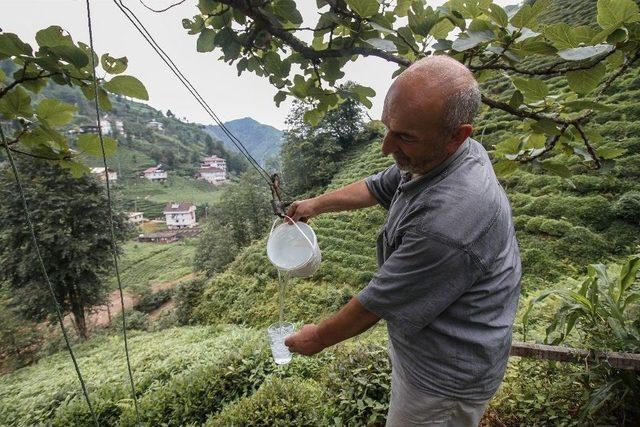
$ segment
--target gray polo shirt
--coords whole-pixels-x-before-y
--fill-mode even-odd
[[[487,153],[477,141],[468,139],[443,163],[428,173],[413,180],[394,165],[365,181],[370,191],[389,214],[377,240],[378,270],[368,285],[357,296],[365,308],[387,321],[390,355],[394,368],[415,387],[430,394],[465,400],[478,401],[489,399],[496,391],[504,375],[510,347],[513,323],[519,297],[521,270],[519,252],[507,196],[497,180]]]

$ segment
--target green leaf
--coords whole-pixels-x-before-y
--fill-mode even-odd
[[[33,110],[31,106],[31,98],[25,89],[18,85],[0,99],[0,111],[6,119],[12,119],[16,117],[22,117],[29,118],[33,114]]]
[[[36,113],[39,119],[45,121],[49,124],[55,126],[60,126],[69,123],[73,118],[73,116],[76,111],[76,106],[53,99],[43,99],[36,107]]]
[[[492,3],[483,12],[496,24],[501,27],[506,28],[508,24],[508,18],[507,14],[502,7],[496,4]]]
[[[242,46],[238,42],[237,37],[234,31],[230,27],[226,27],[217,32],[214,41],[215,45],[222,47],[222,50],[225,56],[225,60],[230,60],[235,59],[239,56]]]
[[[104,83],[103,87],[109,92],[131,97],[144,100],[148,100],[149,96],[147,91],[143,84],[135,77],[126,75],[114,76],[110,81]]]
[[[128,59],[125,57],[117,58],[111,57],[107,52],[101,56],[101,64],[103,68],[107,73],[112,74],[119,74],[125,71],[127,67],[128,63]]]
[[[264,65],[266,70],[273,75],[282,78],[283,78],[289,75],[291,64],[286,61],[282,61],[280,57],[277,53],[273,51],[269,51],[264,55],[263,60]]]
[[[15,34],[11,33],[0,33],[0,54],[4,54],[9,56],[13,56],[24,55],[31,56],[33,51],[30,45],[21,41],[19,37]]]
[[[596,149],[596,153],[598,157],[605,159],[612,159],[617,158],[626,153],[627,150],[622,148],[621,148],[600,147]]]
[[[376,48],[387,52],[396,52],[397,50],[396,46],[392,41],[378,38],[373,38],[366,40],[367,43]]]
[[[549,90],[547,84],[543,81],[538,79],[532,78],[530,79],[518,77],[513,77],[512,80],[517,89],[521,91],[524,96],[525,100],[532,102],[538,101],[544,99],[547,95]]]
[[[609,52],[614,49],[614,46],[607,44],[596,44],[598,45],[566,49],[558,51],[558,55],[563,59],[573,61],[577,61],[586,59],[601,55]]]
[[[550,135],[559,135],[560,131],[557,128],[556,123],[549,119],[544,118],[537,121],[531,125],[531,129],[535,132]]]
[[[358,100],[364,105],[368,108],[372,108],[372,102],[367,98],[373,97],[377,94],[372,88],[359,85],[355,83],[349,90],[355,94],[356,94]]]
[[[618,281],[620,291],[620,295],[622,295],[626,289],[627,289],[636,281],[636,277],[640,268],[640,255],[632,255],[623,266],[620,273]]]
[[[357,13],[360,17],[365,18],[371,17],[377,13],[380,5],[377,0],[345,0],[350,8]]]
[[[274,13],[285,21],[295,25],[300,25],[303,21],[302,14],[297,10],[295,1],[291,0],[277,0],[271,3],[271,7]]]
[[[496,37],[492,30],[484,30],[482,31],[468,31],[466,34],[466,38],[462,36],[454,41],[452,47],[455,50],[461,52],[472,48],[478,45],[478,44],[492,40]]]
[[[557,161],[551,159],[547,159],[540,162],[542,168],[553,174],[557,175],[564,178],[569,178],[572,174],[571,170],[565,165]]]
[[[509,160],[503,159],[493,164],[494,171],[497,176],[502,177],[509,175],[517,170],[517,162]]]
[[[543,32],[545,37],[558,49],[562,49],[577,48],[584,44],[591,44],[591,41],[594,36],[594,32],[589,26],[572,26],[566,23],[562,22],[550,25],[545,28]]]
[[[76,144],[78,148],[85,154],[97,157],[102,157],[102,152],[99,135],[95,134],[83,134],[78,137]],[[105,155],[110,156],[114,154],[117,148],[117,141],[114,139],[109,137],[103,136]]]
[[[597,87],[604,76],[606,71],[606,65],[599,63],[590,69],[567,72],[566,76],[570,87],[575,92],[581,95],[585,95],[591,92]]]
[[[90,171],[89,167],[77,161],[62,160],[57,163],[63,168],[68,170],[74,178],[79,178]]]
[[[63,29],[59,26],[54,25],[47,28],[41,30],[36,33],[35,39],[39,46],[44,47],[49,47],[63,45],[73,45],[73,41],[70,35],[65,35]]]
[[[394,13],[399,17],[403,17],[407,15],[412,3],[412,0],[398,0],[394,9]]]
[[[4,82],[6,78],[6,75],[2,69],[0,69],[0,83]]]
[[[537,133],[533,133],[528,135],[526,139],[527,141],[526,148],[528,148],[539,149],[544,147],[546,142],[546,135]]]
[[[436,39],[446,39],[447,35],[456,27],[448,20],[444,19],[434,25],[428,33]]]
[[[314,110],[309,110],[305,112],[303,117],[304,121],[308,122],[311,126],[317,126],[320,122],[324,116],[324,112],[320,111],[317,109],[312,109]]]
[[[510,99],[509,104],[511,107],[516,108],[520,107],[524,101],[524,97],[521,91],[519,90],[515,90]]]
[[[282,102],[286,99],[287,93],[283,91],[278,91],[274,97],[274,101],[278,107],[279,107]]]
[[[201,52],[201,53],[213,51],[215,47],[214,39],[216,35],[216,31],[211,29],[206,29],[202,30],[197,40],[197,52]]]
[[[89,64],[89,58],[85,52],[77,46],[73,45],[57,45],[54,46],[43,48],[52,53],[57,57],[64,61],[69,63],[79,68],[83,68]]]
[[[568,101],[563,103],[563,106],[569,111],[575,111],[573,112],[589,109],[604,111],[611,111],[612,107],[602,103],[591,100],[576,100],[574,101]]]
[[[633,0],[598,0],[597,5],[597,21],[601,28],[606,29],[613,27],[617,27],[625,23],[636,22],[640,20],[640,14],[638,6]]]
[[[98,102],[99,106],[103,111],[107,111],[111,110],[112,106],[112,105],[107,92],[101,87],[99,87],[98,90]]]

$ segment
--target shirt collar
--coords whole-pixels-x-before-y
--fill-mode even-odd
[[[433,181],[434,178],[442,173],[446,169],[465,154],[468,152],[470,145],[470,138],[467,138],[458,148],[453,154],[433,169],[422,175],[414,179],[411,179],[411,172],[402,172],[399,188],[400,192],[409,192],[418,189],[423,188]]]

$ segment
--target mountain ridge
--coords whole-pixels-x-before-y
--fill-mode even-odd
[[[260,163],[264,165],[265,161],[270,157],[279,156],[283,132],[275,127],[261,123],[249,116],[224,122],[224,126],[232,132],[242,143],[253,157]],[[219,125],[209,125],[204,128],[211,136],[223,142],[225,148],[237,152],[239,151]]]

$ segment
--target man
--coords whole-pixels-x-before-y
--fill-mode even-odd
[[[478,85],[470,71],[462,64],[444,55],[417,61],[395,80],[386,96],[382,118],[387,130],[382,146],[382,153],[394,156],[395,164],[383,172],[324,195],[292,204],[287,214],[295,220],[304,220],[325,212],[362,208],[380,203],[388,212],[388,218],[377,240],[378,270],[369,284],[340,311],[318,325],[306,325],[284,342],[290,350],[305,355],[311,355],[368,329],[382,318],[387,322],[390,358],[392,363],[392,390],[387,426],[425,425],[476,426],[503,377],[510,348],[512,327],[517,305],[521,272],[519,254],[507,196],[497,180],[486,152],[480,144],[469,137],[473,129],[471,124],[480,104]]]

